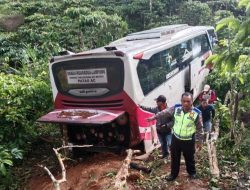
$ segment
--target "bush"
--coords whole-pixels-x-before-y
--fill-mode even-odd
[[[31,78],[9,74],[8,75],[0,73],[0,136],[0,144],[7,146],[5,147],[13,148],[17,147],[21,149],[27,148],[31,141],[36,135],[35,122],[37,118],[47,111],[52,104],[52,98],[50,88],[45,82],[41,81]]]

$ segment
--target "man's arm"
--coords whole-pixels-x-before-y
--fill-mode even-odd
[[[166,127],[173,128],[174,124],[174,120],[172,118],[171,121],[169,121],[166,125],[168,126]]]
[[[196,122],[196,141],[202,142],[203,140],[203,134],[204,136],[203,131],[203,127],[202,114],[200,113],[197,118],[195,124]]]
[[[172,117],[174,113],[174,107],[170,107],[172,108],[168,108],[162,111],[157,113],[156,115],[151,117],[147,119],[149,121],[153,121],[151,120],[167,117]]]
[[[157,107],[152,108],[152,107],[141,106],[139,107],[146,111],[156,114],[157,112]]]

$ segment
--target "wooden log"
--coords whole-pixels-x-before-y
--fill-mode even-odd
[[[127,188],[126,183],[127,185],[127,181],[126,181],[129,174],[128,170],[132,159],[133,153],[135,153],[139,152],[138,150],[134,150],[134,152],[132,149],[128,149],[127,152],[127,156],[123,162],[123,163],[115,178],[115,186],[114,184],[115,189],[120,190],[126,189]]]
[[[63,124],[61,126],[60,124],[62,136],[62,143],[64,147],[69,145],[68,142],[68,130],[67,125]],[[69,154],[69,153],[68,149],[63,149],[65,157],[66,156],[70,155]]]
[[[218,165],[218,162],[216,154],[216,141],[219,135],[219,123],[217,120],[214,126],[215,130],[215,132],[213,133],[211,133],[211,139],[209,139],[209,133],[206,134],[206,142],[208,151],[209,163],[211,175],[217,178],[219,178],[220,173]]]

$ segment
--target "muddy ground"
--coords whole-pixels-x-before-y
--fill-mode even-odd
[[[114,182],[116,174],[120,168],[125,157],[125,155],[118,155],[110,153],[97,153],[99,154],[89,155],[84,158],[76,163],[71,161],[66,161],[67,175],[67,182],[61,183],[61,190],[104,190],[113,189]],[[160,159],[157,153],[152,155],[145,161],[132,161],[139,164],[152,169],[151,174],[146,174],[141,171],[141,172],[134,169],[129,169],[130,176],[128,178],[128,185],[131,190],[148,189],[159,189],[180,190],[184,190],[188,189],[197,190],[209,189],[209,180],[203,178],[201,179],[191,180],[187,175],[184,162],[182,162],[180,175],[175,182],[167,182],[164,178],[170,171],[170,160],[164,160]],[[53,186],[51,180],[48,175],[43,171],[39,171],[36,167],[37,174],[33,173],[26,186],[27,189],[33,190],[37,189],[42,190],[52,190]],[[60,167],[51,170],[55,173],[58,179],[60,176]]]
[[[151,173],[148,174],[134,169],[129,169],[128,185],[130,190],[198,190],[213,189],[213,183],[216,183],[217,189],[234,189],[234,182],[231,177],[221,171],[222,176],[226,176],[218,181],[214,182],[209,173],[208,157],[205,145],[201,151],[196,154],[196,167],[199,175],[199,179],[192,180],[187,175],[184,161],[182,159],[180,173],[177,179],[173,182],[168,182],[164,179],[170,172],[170,160],[164,160],[159,158],[160,151],[159,149],[155,150],[148,158],[149,159],[143,161],[133,160],[132,162],[151,169]],[[123,162],[127,154],[120,155],[111,153],[91,153],[76,159],[69,159],[64,161],[67,173],[67,182],[61,183],[61,190],[112,190],[114,185],[115,177]],[[21,171],[22,185],[20,189],[31,190],[52,190],[53,186],[52,182],[47,173],[41,168],[37,166],[41,164],[48,167],[57,179],[60,178],[61,170],[56,157],[52,149],[55,143],[48,143],[42,141],[33,146],[38,148],[35,148],[31,152],[24,164],[18,171]]]

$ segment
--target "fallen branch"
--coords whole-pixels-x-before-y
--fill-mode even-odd
[[[117,174],[115,178],[115,183],[114,187],[118,190],[121,190],[126,188],[126,185],[127,181],[126,181],[129,174],[128,171],[128,169],[132,159],[133,153],[135,153],[139,152],[138,150],[134,150],[134,152],[132,149],[128,149],[127,152],[127,156],[123,162],[123,164]]]
[[[78,147],[90,147],[94,145],[71,145],[67,146],[63,146],[58,148],[53,148],[53,150],[55,153],[60,165],[62,173],[62,178],[57,180],[47,167],[42,165],[39,165],[39,167],[43,168],[48,174],[51,179],[53,183],[53,185],[55,190],[60,190],[60,184],[66,181],[66,171],[63,161],[66,158],[62,158],[62,154],[61,154],[58,152],[62,149]]]
[[[208,150],[209,163],[211,175],[215,177],[219,178],[219,171],[217,158],[216,153],[216,145],[215,143],[219,135],[219,121],[216,121],[215,125],[214,126],[215,130],[214,132],[210,134],[211,136],[210,140],[209,137],[209,133],[206,134],[206,142]]]

